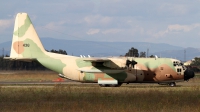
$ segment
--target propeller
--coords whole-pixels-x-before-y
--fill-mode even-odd
[[[137,62],[133,60],[131,61],[127,59],[126,64],[126,65],[128,68],[131,64],[134,69],[134,65],[138,63]]]

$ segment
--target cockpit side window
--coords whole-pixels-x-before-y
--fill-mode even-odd
[[[182,69],[181,68],[177,68],[177,72],[182,72]]]
[[[176,62],[174,60],[173,65],[176,66]]]
[[[183,66],[183,63],[182,62],[174,61],[173,64],[175,66]]]

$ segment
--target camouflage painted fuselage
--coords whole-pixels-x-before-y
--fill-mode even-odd
[[[179,64],[174,65],[175,62],[180,63],[180,61],[174,59],[164,58],[156,58],[158,59],[152,58],[134,58],[134,60],[138,63],[133,67],[126,67],[124,64],[126,62],[127,58],[123,57],[119,58],[108,58],[112,61],[106,62],[94,62],[86,61],[82,58],[76,57],[77,58],[71,57],[72,58],[66,57],[70,59],[71,60],[65,61],[66,65],[63,69],[63,72],[59,72],[61,73],[68,78],[73,80],[85,82],[98,82],[98,80],[116,80],[119,82],[124,82],[128,83],[135,82],[163,82],[170,81],[168,82],[175,81],[179,81],[184,80],[184,72],[186,68],[180,64]],[[122,66],[112,65],[119,60],[124,63],[121,63]],[[47,64],[48,65],[51,63]]]
[[[18,13],[16,17],[14,30],[10,56],[9,59],[27,61],[36,60],[46,67],[54,71],[58,72],[61,76],[72,80],[84,82],[95,82],[106,81],[110,82],[115,81],[122,83],[143,82],[172,82],[184,80],[184,73],[186,69],[179,60],[168,58],[144,58],[122,57],[115,57],[103,59],[99,58],[84,58],[78,57],[46,52],[35,30],[29,17],[26,13]],[[127,60],[133,60],[138,63],[133,66],[127,66],[126,63]]]

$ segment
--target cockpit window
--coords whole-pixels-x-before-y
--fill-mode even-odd
[[[173,65],[176,66],[176,62],[174,60]]]
[[[174,61],[173,64],[175,66],[183,66],[183,63],[178,61]]]
[[[177,72],[181,72],[182,70],[183,69],[177,68]]]
[[[180,63],[178,61],[174,61],[173,64],[175,66],[180,66]]]
[[[179,72],[179,73],[183,71],[181,70],[185,71],[186,69],[186,68],[182,62],[178,61],[173,61],[173,65],[176,67],[179,67],[177,68],[177,72]]]

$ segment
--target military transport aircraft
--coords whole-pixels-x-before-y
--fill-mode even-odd
[[[14,29],[10,57],[5,57],[5,59],[15,60],[28,61],[36,60],[44,66],[52,70],[57,72],[61,77],[76,81],[92,83],[97,82],[100,86],[107,87],[116,87],[121,86],[122,83],[165,83],[171,86],[176,86],[175,82],[182,81],[186,81],[194,77],[194,72],[186,68],[179,60],[168,58],[145,58],[123,57],[100,58],[86,57],[78,57],[47,52],[44,48],[39,38],[29,17],[27,13],[18,13],[15,20],[15,24]]]

